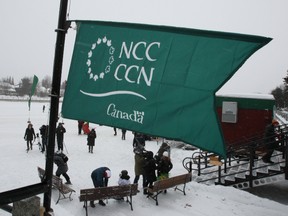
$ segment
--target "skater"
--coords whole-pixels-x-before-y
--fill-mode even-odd
[[[57,143],[58,147],[58,151],[64,152],[63,151],[63,146],[64,134],[66,131],[67,130],[63,127],[63,123],[59,123],[57,128],[56,129]]]
[[[126,138],[126,129],[122,129],[122,140],[125,140]]]
[[[114,136],[118,135],[117,134],[117,128],[115,127],[113,127],[114,131]]]
[[[32,150],[32,148],[33,142],[32,144],[33,139],[33,137],[35,141],[36,137],[34,129],[32,124],[30,123],[29,123],[27,128],[26,128],[24,136],[24,140],[26,140],[27,144],[27,148],[26,150],[28,153],[29,149],[29,143],[30,145],[30,150]]]
[[[107,167],[100,167],[96,169],[91,173],[91,178],[93,182],[93,184],[95,188],[100,187],[107,187],[108,185],[108,181],[111,176],[111,172],[109,168]],[[104,200],[99,200],[99,202],[98,203],[103,206],[107,206],[106,205],[103,201]],[[94,201],[90,201],[90,205],[93,209],[95,206]]]
[[[45,108],[46,108],[44,104],[42,109],[43,113],[45,112]]]
[[[66,181],[65,184],[71,184],[70,178],[67,173],[68,169],[67,160],[68,162],[68,157],[64,154],[60,152],[56,152],[54,155],[54,162],[57,166],[58,167],[56,171],[56,176],[59,177],[61,176],[62,174]]]
[[[42,141],[42,146],[40,147],[42,147],[41,151],[43,154],[47,146],[48,134],[48,125],[43,125],[39,128]]]
[[[93,153],[93,147],[95,144],[95,140],[97,136],[96,133],[95,129],[92,129],[88,135],[87,138],[88,151],[89,153]]]
[[[79,120],[78,121],[78,135],[81,135],[82,129],[84,122],[85,121]]]

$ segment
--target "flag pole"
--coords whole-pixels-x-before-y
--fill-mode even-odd
[[[44,215],[47,216],[51,214],[49,212],[53,211],[51,208],[52,181],[53,171],[53,165],[55,142],[55,138],[56,124],[58,120],[58,115],[60,92],[61,79],[63,59],[65,40],[66,33],[69,26],[66,19],[68,0],[61,0],[60,4],[58,22],[58,26],[56,30],[57,34],[55,50],[53,70],[52,84],[50,104],[49,130],[49,132],[46,161],[45,176],[44,182],[48,184],[48,190],[44,193],[44,197],[43,206],[45,207],[45,211]]]

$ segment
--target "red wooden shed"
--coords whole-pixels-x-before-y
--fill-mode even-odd
[[[266,125],[272,121],[273,117],[273,112],[275,104],[275,100],[272,94],[216,94],[216,106],[219,119],[223,133],[225,142],[227,146],[238,144],[245,143],[245,140],[258,137],[259,138],[263,136],[265,129]]]

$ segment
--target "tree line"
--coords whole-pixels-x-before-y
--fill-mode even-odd
[[[1,93],[3,94],[12,95],[23,96],[31,94],[31,90],[33,82],[33,77],[28,77],[26,76],[21,79],[19,83],[15,83],[13,77],[10,77],[2,78],[0,84]],[[50,92],[52,85],[52,80],[50,76],[45,76],[41,81],[39,78],[39,80],[36,87],[34,95],[36,95],[40,97],[47,97],[50,93]],[[65,89],[66,85],[66,81],[61,82],[61,87],[62,93]]]
[[[15,85],[14,78],[10,76],[11,77],[2,78],[1,81],[0,89],[2,90],[1,92],[5,94],[9,94],[9,93],[8,89],[12,87],[13,88],[15,89],[15,93],[18,97],[19,96],[29,95],[30,93],[33,81],[33,77],[23,77],[19,83]],[[277,108],[280,109],[288,107],[288,70],[287,72],[287,76],[283,78],[283,84],[280,85],[274,89],[270,92],[274,97],[275,99],[275,103]],[[41,80],[39,80],[34,94],[40,97],[45,97],[49,95],[51,88],[52,84],[52,80],[50,76],[46,76]],[[60,86],[62,93],[65,89],[66,85],[66,80],[61,83],[61,88]]]
[[[286,108],[288,107],[288,69],[287,72],[287,76],[283,78],[283,84],[280,85],[273,90],[271,92],[275,99],[275,104],[277,108],[277,109],[281,109]]]

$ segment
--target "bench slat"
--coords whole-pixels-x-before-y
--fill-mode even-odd
[[[156,181],[153,185],[153,189],[150,189],[150,192],[157,192],[158,190],[162,190],[174,187],[178,185],[186,183],[191,181],[191,173],[187,173],[189,174],[178,175],[180,176],[171,177],[166,179]]]
[[[80,192],[80,198],[79,196],[80,201],[90,201],[95,200],[106,199],[118,196],[123,197],[137,194],[137,184],[131,184],[133,185],[114,186],[103,187],[99,188],[81,189]]]
[[[111,186],[98,188],[82,189],[80,190],[80,194],[79,198],[80,202],[84,201],[84,207],[86,211],[86,215],[88,215],[88,211],[87,209],[88,205],[88,201],[100,200],[102,199],[117,198],[126,197],[129,204],[131,208],[131,210],[133,210],[132,201],[132,196],[136,195],[138,191],[138,184],[128,184],[130,185],[115,186]]]
[[[181,175],[172,177],[154,182],[153,187],[154,188],[148,188],[149,193],[150,192],[147,197],[149,198],[149,197],[156,201],[156,205],[158,205],[158,195],[163,191],[169,188],[175,187],[175,190],[178,190],[184,193],[185,196],[185,191],[186,183],[190,182],[192,179],[192,175],[193,174],[189,173]],[[183,183],[183,188],[182,190],[177,187],[180,185],[182,185]],[[155,193],[157,194],[154,194]]]
[[[57,188],[59,192],[59,196],[57,201],[56,204],[62,199],[70,198],[70,202],[72,200],[71,196],[74,191],[75,193],[75,190],[74,190],[67,185],[65,184],[63,184],[62,179],[60,177],[53,175],[52,176],[52,187]],[[45,174],[45,170],[39,167],[38,168],[38,174],[41,180],[41,182]],[[64,195],[69,194],[69,196],[67,197]],[[63,197],[64,198],[61,198],[61,193]]]

